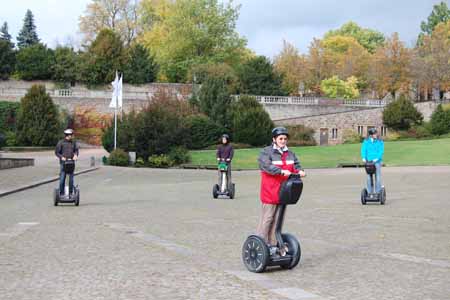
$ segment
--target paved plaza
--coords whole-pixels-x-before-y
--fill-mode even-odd
[[[386,205],[372,204],[362,206],[359,199],[360,190],[365,181],[364,169],[331,169],[309,170],[300,204],[288,208],[285,224],[285,231],[295,234],[301,241],[302,257],[299,266],[291,271],[275,269],[262,274],[254,274],[247,271],[241,261],[241,247],[246,237],[254,232],[259,216],[258,192],[260,179],[258,171],[233,172],[237,193],[236,199],[212,199],[211,190],[216,178],[215,171],[199,170],[170,170],[103,167],[96,171],[78,176],[75,181],[81,186],[81,206],[53,206],[52,195],[56,182],[0,198],[0,300],[39,299],[53,300],[74,299],[292,299],[409,299],[435,299],[448,300],[450,296],[450,167],[435,167],[383,168],[383,174],[388,196]],[[8,176],[15,176],[9,169]],[[5,173],[0,171],[3,182]]]

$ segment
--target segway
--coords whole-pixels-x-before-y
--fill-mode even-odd
[[[380,193],[371,192],[373,193],[368,193],[367,189],[363,188],[361,192],[361,201],[362,205],[366,205],[367,202],[378,202],[382,205],[384,205],[386,200],[386,191],[384,185],[383,187],[382,185]],[[376,190],[374,177],[376,172],[376,167],[374,161],[370,161],[365,163],[365,169],[366,173],[370,176],[370,184],[372,189],[370,190],[374,191]]]
[[[279,197],[278,216],[275,233],[277,242],[277,252],[270,256],[269,247],[261,236],[253,235],[249,236],[244,243],[242,249],[242,256],[243,262],[247,269],[252,272],[259,273],[264,272],[267,267],[279,266],[284,269],[291,269],[297,266],[301,257],[301,249],[299,241],[291,234],[286,233],[282,233],[282,228],[287,205],[295,205],[300,198],[304,186],[299,174],[291,174],[288,180],[283,183],[280,189]]]
[[[58,206],[59,203],[74,203],[75,206],[79,206],[80,196],[80,191],[78,187],[78,185],[73,187],[73,192],[70,196],[69,191],[69,187],[67,184],[64,189],[64,194],[62,195],[61,196],[59,187],[54,190],[54,206]],[[69,175],[74,173],[75,165],[75,161],[71,159],[66,159],[68,160],[63,161],[63,165],[64,171],[66,175]]]
[[[213,187],[213,198],[217,199],[219,195],[220,196],[226,196],[230,198],[230,199],[234,199],[235,195],[235,185],[236,184],[232,183],[228,186],[228,176],[227,178],[228,165],[225,161],[221,160],[218,165],[218,169],[220,173],[221,182],[220,186],[219,184],[215,184]]]

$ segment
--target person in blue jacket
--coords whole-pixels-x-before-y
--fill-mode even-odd
[[[368,137],[363,141],[361,149],[361,158],[364,163],[371,161],[375,163],[376,171],[375,177],[376,177],[375,189],[375,193],[379,193],[381,190],[381,168],[384,151],[384,142],[378,138],[378,134],[376,128],[370,128],[368,132]],[[368,175],[367,183],[367,187],[368,193],[373,193],[371,184],[370,175]]]

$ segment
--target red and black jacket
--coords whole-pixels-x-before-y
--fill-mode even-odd
[[[302,169],[299,161],[295,154],[286,147],[281,150],[273,145],[266,147],[262,150],[258,159],[259,165],[261,172],[261,185],[260,196],[261,202],[268,204],[279,204],[279,191],[282,183],[289,178],[282,175],[281,170],[288,170],[293,173],[297,173]]]

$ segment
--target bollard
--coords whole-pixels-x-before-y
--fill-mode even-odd
[[[91,156],[90,161],[90,167],[94,167],[95,165],[95,157],[93,156]]]

